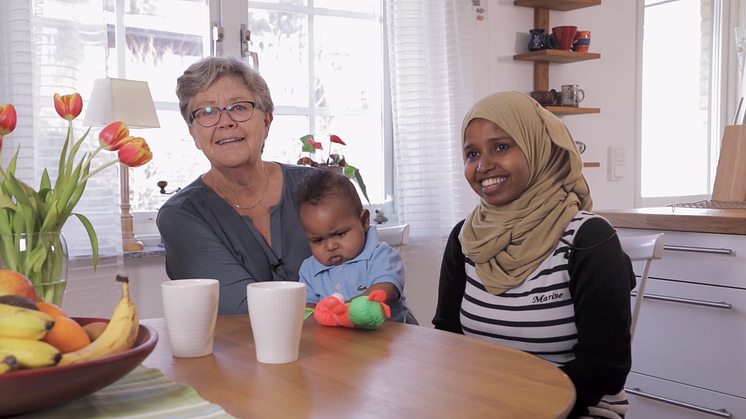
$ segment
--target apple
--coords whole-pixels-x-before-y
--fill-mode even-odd
[[[27,298],[32,301],[36,301],[37,297],[31,281],[23,275],[14,271],[6,269],[0,269],[0,296],[7,295],[18,295]]]

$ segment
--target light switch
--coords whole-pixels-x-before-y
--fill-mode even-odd
[[[625,152],[624,148],[609,146],[608,149],[608,180],[613,181],[621,180],[624,176],[625,156]]]

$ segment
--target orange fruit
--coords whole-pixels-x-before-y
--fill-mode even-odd
[[[61,308],[51,303],[43,302],[36,302],[36,305],[39,311],[43,312],[49,315],[53,318],[59,316],[65,317],[69,317],[61,310]]]
[[[73,320],[67,317],[61,316],[53,316],[55,324],[42,340],[58,349],[63,354],[79,350],[91,343],[90,339],[83,327]]]

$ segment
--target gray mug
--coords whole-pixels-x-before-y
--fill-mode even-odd
[[[561,90],[561,105],[564,106],[578,107],[580,102],[584,99],[585,95],[584,90],[580,89],[578,85],[562,85]]]

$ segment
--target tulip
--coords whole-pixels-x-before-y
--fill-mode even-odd
[[[56,112],[63,118],[69,121],[71,121],[77,117],[82,112],[83,103],[81,95],[77,93],[72,93],[74,94],[62,96],[58,94],[54,94],[54,103]]]
[[[116,151],[120,149],[125,142],[130,140],[129,131],[126,125],[120,121],[116,121],[106,126],[99,134],[99,142],[101,147],[109,151]]]
[[[0,107],[0,138],[5,135],[10,133],[15,129],[17,121],[17,116],[16,111],[13,105],[9,104],[5,104]]]
[[[346,143],[342,141],[340,137],[336,135],[330,135],[330,141],[333,143],[341,144],[342,145],[346,145]]]
[[[153,155],[144,139],[140,137],[128,137],[124,140],[124,143],[118,151],[119,161],[130,167],[138,167],[143,165],[152,159]]]

